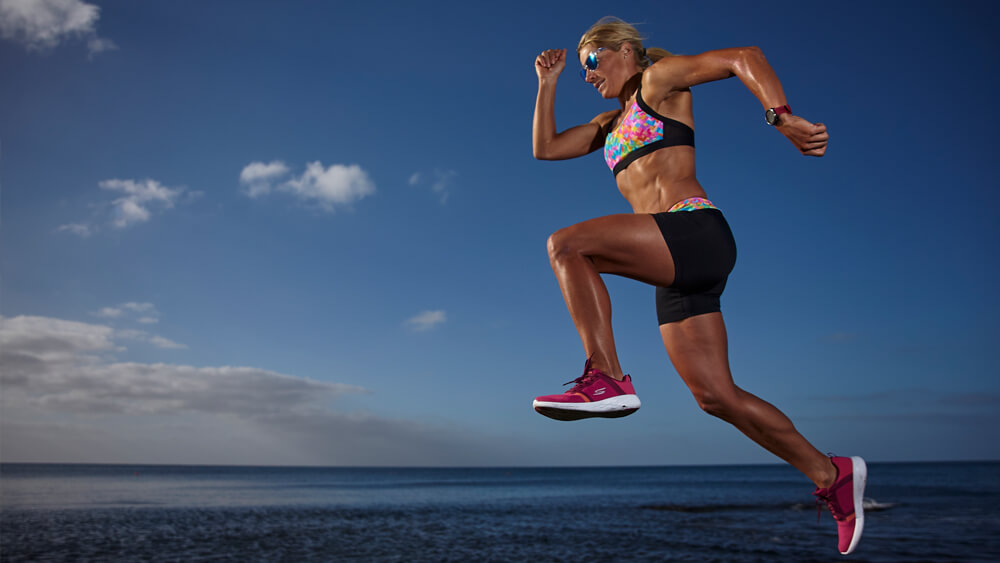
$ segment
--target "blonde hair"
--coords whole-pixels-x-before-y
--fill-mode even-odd
[[[609,48],[615,51],[619,51],[624,43],[630,43],[639,65],[643,70],[662,58],[673,55],[668,51],[661,48],[651,47],[647,49],[643,47],[642,42],[643,38],[633,25],[613,16],[607,16],[600,19],[585,32],[581,38],[577,48],[578,55],[585,46],[592,45],[599,47]]]

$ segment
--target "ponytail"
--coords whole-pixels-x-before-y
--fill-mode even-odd
[[[664,49],[652,47],[646,50],[642,44],[643,38],[633,25],[611,16],[607,16],[601,19],[596,23],[581,37],[577,50],[578,55],[585,45],[593,45],[619,51],[622,45],[627,42],[631,45],[639,66],[644,69],[659,60],[672,54]]]

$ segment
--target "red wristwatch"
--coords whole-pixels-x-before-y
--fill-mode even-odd
[[[767,109],[765,113],[765,120],[768,125],[773,126],[777,124],[779,115],[787,113],[788,114],[792,114],[791,108],[787,105],[780,106]]]

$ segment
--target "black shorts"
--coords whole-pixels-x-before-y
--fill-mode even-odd
[[[670,287],[656,287],[657,316],[660,325],[681,320],[693,316],[720,311],[720,298],[736,260],[736,245],[731,230],[721,211],[714,209],[701,209],[690,211],[662,212],[653,215],[673,257],[675,269],[675,281]]]

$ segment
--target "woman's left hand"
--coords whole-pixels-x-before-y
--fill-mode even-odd
[[[829,137],[825,124],[820,123],[814,124],[796,115],[782,115],[776,128],[790,140],[803,155],[822,157],[825,153]]]

